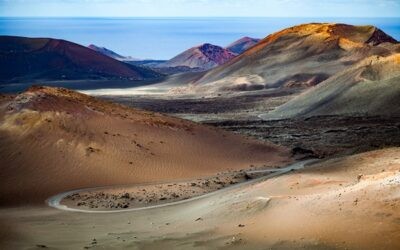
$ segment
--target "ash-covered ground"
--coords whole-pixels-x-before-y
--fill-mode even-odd
[[[246,92],[209,97],[176,97],[154,96],[103,96],[102,98],[133,107],[154,111],[171,115],[231,131],[292,148],[294,154],[305,154],[321,158],[331,156],[347,155],[392,146],[400,146],[400,117],[356,116],[321,116],[315,117],[264,121],[257,116],[269,111],[293,98],[300,93],[302,89],[282,89],[284,90],[260,91]]]

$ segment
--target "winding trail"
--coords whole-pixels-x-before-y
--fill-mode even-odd
[[[216,194],[248,185],[278,176],[296,170],[303,169],[307,166],[314,164],[321,160],[315,159],[309,159],[303,161],[297,162],[289,165],[283,168],[275,169],[268,169],[248,171],[246,173],[250,174],[255,173],[260,174],[258,173],[273,172],[270,174],[254,179],[250,181],[240,183],[212,192],[202,195],[187,199],[163,204],[144,207],[136,208],[132,208],[116,210],[90,210],[74,208],[69,207],[65,205],[60,204],[63,199],[69,195],[80,192],[95,190],[100,187],[93,188],[81,189],[64,192],[51,197],[46,200],[47,204],[51,207],[65,211],[87,213],[115,213],[135,211],[151,209],[172,206],[205,198]]]

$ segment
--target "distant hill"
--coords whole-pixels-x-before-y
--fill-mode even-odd
[[[396,40],[374,26],[355,26],[343,24],[319,23],[312,23],[292,27],[269,35],[254,46],[226,63],[207,72],[190,87],[190,91],[204,92],[252,90],[268,88],[278,88],[307,87],[313,86],[344,70],[366,58],[373,55],[386,56],[399,50],[399,45]]]
[[[214,45],[207,43],[191,48],[185,51],[173,58],[164,63],[157,66],[160,67],[172,67],[185,66],[191,68],[197,68],[205,70],[221,65],[225,63],[235,57],[236,55],[232,52],[219,46]]]
[[[227,46],[226,49],[227,49],[236,54],[241,54],[245,51],[249,49],[258,43],[261,39],[252,38],[248,37],[244,37],[240,39]]]
[[[153,79],[158,78],[162,75],[149,69],[127,64],[104,55],[86,47],[68,41],[48,38],[34,38],[7,36],[0,36],[0,80],[4,82],[30,81],[33,80],[65,80],[88,79],[116,79],[139,80]]]
[[[133,61],[140,60],[129,56],[123,56],[115,52],[104,47],[100,47],[93,44],[91,44],[87,47],[102,54],[120,61]]]

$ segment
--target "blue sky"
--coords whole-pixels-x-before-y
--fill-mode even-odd
[[[400,17],[400,0],[0,0],[0,16],[66,16],[95,17],[171,17],[190,16],[194,17],[199,16],[242,16],[287,17]]]

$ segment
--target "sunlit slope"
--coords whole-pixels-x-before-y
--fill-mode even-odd
[[[0,203],[32,201],[42,201],[50,195],[73,189],[110,185],[142,183],[152,181],[161,181],[211,175],[225,170],[248,168],[251,164],[276,166],[290,160],[289,153],[286,149],[249,140],[239,136],[183,120],[149,112],[142,111],[98,100],[91,97],[61,88],[34,87],[23,93],[12,97],[3,96],[1,100],[0,117],[0,156],[1,160],[0,185]]]
[[[209,71],[200,79],[193,83],[189,90],[196,92],[208,92],[238,90],[254,90],[267,88],[294,87],[306,87],[313,86],[325,80],[331,76],[347,68],[372,55],[386,56],[400,50],[397,41],[374,26],[355,26],[343,24],[319,23],[312,23],[292,27],[267,36],[256,45],[242,54],[223,65]]]
[[[327,115],[391,115],[400,116],[400,110],[399,102],[400,98],[400,53],[386,57],[380,57],[374,56],[366,59],[354,66],[332,77],[315,87],[310,89],[304,93],[267,114],[260,116],[263,118],[284,118],[304,116]]]

